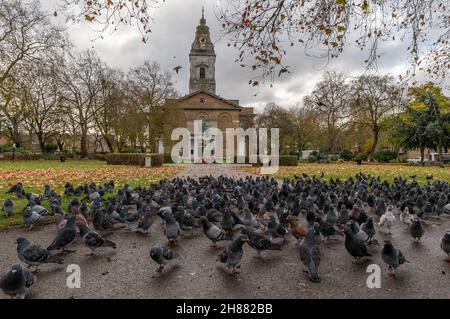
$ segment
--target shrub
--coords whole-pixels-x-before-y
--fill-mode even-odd
[[[344,161],[344,159],[340,158],[337,160],[337,163],[343,163]]]
[[[387,150],[382,150],[375,152],[373,155],[373,159],[379,162],[383,162],[386,163],[391,161],[392,160],[396,159],[397,155],[397,153],[393,151]]]
[[[344,161],[349,161],[353,159],[354,155],[351,151],[347,149],[343,149],[339,154],[340,159],[342,159]]]
[[[45,144],[44,147],[44,153],[47,154],[51,154],[55,153],[56,149],[57,151],[58,146],[54,144]]]
[[[106,154],[100,153],[95,153],[90,156],[90,159],[98,160],[99,161],[105,161],[106,159]]]
[[[308,162],[313,163],[318,161],[318,159],[316,155],[310,154],[308,158]]]
[[[106,160],[107,164],[116,165],[128,165],[145,166],[145,158],[150,156],[151,160],[151,166],[154,167],[163,165],[164,158],[163,154],[145,153],[108,153],[106,156]]]
[[[339,155],[333,154],[331,155],[329,155],[329,160],[332,161],[337,161],[339,159]]]
[[[172,158],[170,153],[168,154],[164,154],[163,157],[164,163],[168,163],[172,164],[173,162]]]
[[[279,165],[282,166],[297,166],[298,164],[298,157],[294,155],[281,155],[283,156],[279,156]]]

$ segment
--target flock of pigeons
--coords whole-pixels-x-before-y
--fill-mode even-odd
[[[37,277],[33,274],[39,271],[39,266],[46,263],[64,263],[63,253],[71,252],[69,248],[79,234],[82,243],[94,253],[97,248],[104,247],[117,248],[116,244],[104,238],[105,233],[126,227],[142,234],[148,234],[156,218],[161,218],[167,243],[154,245],[150,250],[150,256],[158,265],[157,272],[161,271],[168,262],[177,258],[179,254],[172,250],[184,233],[193,233],[196,228],[202,228],[204,234],[214,247],[219,240],[232,242],[218,255],[218,260],[225,265],[231,274],[240,272],[240,264],[243,257],[243,245],[247,244],[256,251],[258,258],[262,258],[262,252],[268,250],[282,250],[289,236],[294,236],[298,247],[300,259],[310,280],[314,282],[320,282],[321,242],[345,236],[344,245],[346,251],[357,261],[369,255],[367,245],[380,245],[375,237],[378,228],[386,227],[389,235],[397,219],[407,227],[413,240],[419,241],[425,232],[424,224],[431,220],[450,214],[450,184],[443,181],[435,181],[424,186],[397,177],[391,184],[376,177],[360,173],[346,180],[332,179],[328,181],[305,174],[279,182],[271,177],[247,177],[238,179],[224,176],[214,177],[206,176],[195,179],[189,177],[164,180],[147,188],[141,187],[132,188],[127,185],[115,191],[114,181],[98,186],[94,183],[77,187],[68,182],[63,195],[73,197],[66,213],[61,206],[61,196],[46,185],[43,194],[26,193],[21,182],[13,186],[8,192],[19,198],[26,197],[29,203],[23,211],[23,221],[31,228],[45,218],[54,218],[57,231],[54,241],[46,248],[23,237],[17,238],[17,256],[28,268],[16,264],[0,275],[0,288],[4,293],[13,297],[25,298]],[[385,240],[381,252],[382,259],[388,266],[390,274],[395,275],[395,270],[408,259],[389,240]],[[450,263],[450,229],[440,238],[440,246]],[[7,216],[14,213],[15,203],[11,197],[4,201],[2,209]],[[49,202],[51,209],[47,210],[42,204],[44,200]]]

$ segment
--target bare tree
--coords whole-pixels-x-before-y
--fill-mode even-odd
[[[301,45],[307,53],[330,59],[338,57],[344,50],[346,46],[357,46],[368,54],[364,62],[368,68],[375,67],[380,56],[379,47],[382,42],[394,41],[397,39],[409,41],[407,49],[413,69],[420,64],[419,56],[429,51],[429,56],[425,59],[431,66],[423,68],[430,73],[437,74],[448,69],[450,58],[449,50],[450,28],[450,7],[447,0],[398,0],[388,1],[366,0],[224,0],[219,8],[218,16],[222,23],[225,34],[229,36],[232,45],[239,50],[238,61],[248,60],[251,68],[262,71],[263,76],[283,73],[286,69],[282,61],[287,52],[287,46]],[[436,55],[441,59],[433,59]]]
[[[38,0],[29,1],[13,0],[0,0],[0,87],[17,65],[22,61],[32,62],[39,55],[46,54],[51,56],[54,48],[63,47],[68,44],[67,40],[61,28],[54,25],[50,22],[46,13],[40,9],[40,4]]]
[[[293,139],[297,149],[300,151],[304,150],[308,145],[313,145],[319,134],[318,131],[320,123],[319,122],[319,116],[318,112],[314,109],[310,107],[301,107],[297,105],[297,106],[289,108],[288,112],[291,118],[292,123],[293,127]]]
[[[25,118],[24,113],[23,102],[20,98],[19,75],[19,70],[15,69],[10,72],[7,77],[0,86],[0,111],[2,119],[2,128],[6,128],[9,136],[14,144],[19,148],[21,144],[20,137],[20,128]]]
[[[95,122],[95,127],[100,133],[108,147],[110,152],[114,152],[115,137],[114,134],[114,127],[118,125],[123,119],[120,115],[120,110],[123,106],[125,94],[122,88],[124,79],[124,74],[120,71],[109,68],[105,68],[101,81],[101,89],[99,92],[93,118]]]
[[[350,83],[352,88],[350,105],[351,105],[351,117],[353,122],[358,125],[369,128],[372,134],[372,142],[368,150],[368,156],[371,157],[376,149],[378,143],[380,132],[385,128],[386,124],[385,119],[389,116],[393,115],[401,110],[406,104],[401,88],[395,84],[393,77],[388,75],[381,76],[379,75],[361,75]]]
[[[142,66],[131,69],[128,75],[129,88],[129,92],[128,96],[132,104],[136,106],[144,117],[145,117],[148,131],[148,148],[152,150],[156,149],[156,140],[162,137],[164,130],[164,125],[171,117],[170,110],[165,108],[166,99],[178,96],[172,84],[171,76],[168,72],[164,72],[156,62],[151,63],[147,61]]]
[[[104,64],[100,59],[93,51],[87,50],[80,53],[69,55],[66,62],[59,70],[60,80],[63,85],[63,100],[72,113],[72,119],[78,126],[80,130],[80,144],[81,156],[84,157],[88,155],[87,142],[88,132],[94,120],[95,112],[97,105],[97,100],[102,89],[102,75],[105,68]]]
[[[60,122],[61,116],[59,110],[61,99],[61,92],[55,69],[52,64],[56,61],[54,60],[50,61],[42,61],[38,64],[35,63],[23,65],[27,70],[26,77],[22,77],[20,81],[22,104],[24,108],[25,119],[25,123],[29,130],[37,136],[41,151],[45,153],[45,146],[49,139],[55,135],[56,127],[56,123]]]
[[[327,151],[331,153],[336,153],[337,149],[340,132],[347,126],[350,113],[349,104],[349,87],[347,83],[347,79],[344,74],[333,71],[326,72],[323,80],[317,84],[315,90],[310,94],[305,97],[304,102],[305,106],[312,108],[318,112],[320,121],[323,123],[326,132],[327,146]]]

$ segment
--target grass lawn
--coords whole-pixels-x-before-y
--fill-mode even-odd
[[[286,178],[293,178],[293,175],[299,175],[305,173],[311,176],[314,175],[319,176],[321,171],[325,174],[324,179],[336,178],[345,179],[349,177],[354,176],[358,173],[361,172],[375,176],[379,176],[384,180],[391,182],[396,177],[400,177],[412,180],[409,176],[416,175],[416,180],[421,184],[425,184],[430,181],[425,178],[429,174],[433,174],[433,180],[441,180],[450,182],[450,167],[443,168],[435,166],[424,167],[420,166],[404,164],[373,164],[363,163],[363,165],[357,165],[354,163],[340,163],[320,164],[302,163],[297,166],[282,166],[274,176],[279,179]],[[258,167],[240,167],[236,169],[249,173],[259,174],[260,170]]]
[[[69,181],[76,186],[86,183],[94,182],[100,184],[114,179],[116,186],[121,186],[127,183],[132,187],[137,185],[148,186],[165,178],[174,176],[181,168],[177,166],[166,166],[154,168],[143,168],[131,166],[126,166],[106,165],[106,163],[101,161],[85,160],[69,160],[63,163],[59,161],[41,160],[43,161],[24,161],[12,162],[0,161],[0,205],[6,197],[12,197],[16,204],[15,215],[7,217],[0,211],[0,229],[9,226],[22,224],[22,211],[27,203],[26,199],[17,199],[14,195],[6,193],[10,186],[19,182],[23,182],[26,192],[43,193],[44,186],[46,183],[62,195],[64,190],[64,184]],[[62,204],[62,208],[66,211],[69,201],[74,197],[63,197]],[[49,207],[48,202],[44,201],[42,206]]]

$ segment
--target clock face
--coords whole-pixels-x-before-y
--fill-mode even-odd
[[[206,38],[204,37],[200,37],[199,41],[202,43],[205,43],[206,42]]]

